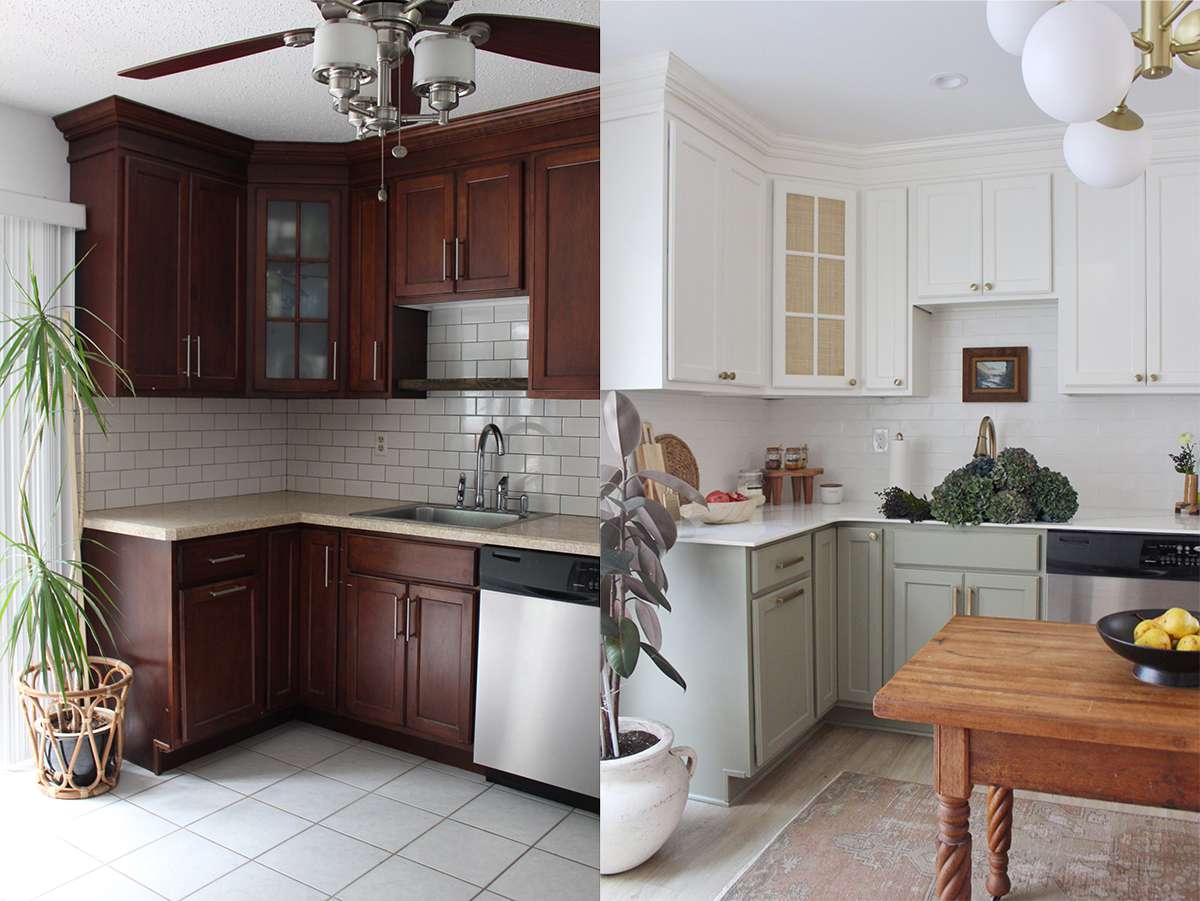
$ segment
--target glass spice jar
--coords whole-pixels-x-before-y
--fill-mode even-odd
[[[783,464],[783,452],[781,447],[775,446],[771,446],[766,449],[765,469],[770,470],[778,470],[782,468]]]
[[[749,497],[763,494],[763,475],[761,471],[757,470],[743,470],[738,473],[737,480],[737,491]]]
[[[806,447],[787,447],[785,457],[785,468],[788,470],[799,470],[804,468],[807,461],[807,452]]]

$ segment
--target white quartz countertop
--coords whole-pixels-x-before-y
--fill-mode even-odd
[[[487,545],[494,545],[593,556],[599,556],[599,519],[584,516],[540,515],[500,529],[473,529],[410,521],[354,516],[358,512],[403,506],[403,502],[366,498],[291,492],[280,492],[93,511],[85,515],[85,528],[165,541],[174,541],[295,524],[305,524]]]
[[[906,520],[888,520],[879,513],[877,504],[865,502],[848,502],[837,505],[824,504],[764,506],[748,522],[725,525],[709,525],[680,522],[677,541],[688,543],[750,547],[758,547],[828,526],[851,522],[908,524]],[[1169,511],[1093,508],[1083,509],[1068,523],[982,524],[979,528],[1014,529],[1060,529],[1092,531],[1137,532],[1200,535],[1200,517],[1175,514]],[[935,520],[917,525],[946,525]]]

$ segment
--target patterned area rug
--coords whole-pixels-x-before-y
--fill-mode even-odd
[[[933,899],[934,851],[937,800],[930,786],[843,772],[789,823],[722,896],[725,901],[868,899]],[[1200,822],[1147,816],[1019,797],[1014,798],[1009,899],[1137,899],[1141,901],[1194,901],[1200,897]],[[973,898],[987,899],[986,793],[979,789],[971,800]]]

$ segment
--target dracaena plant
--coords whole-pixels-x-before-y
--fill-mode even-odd
[[[58,302],[60,291],[83,262],[82,258],[44,298],[31,258],[27,286],[6,267],[7,275],[19,292],[23,310],[0,318],[0,418],[17,418],[28,446],[17,480],[17,534],[0,533],[12,574],[0,590],[0,619],[11,612],[11,622],[0,640],[0,655],[18,663],[16,650],[23,640],[27,647],[25,668],[38,659],[42,684],[64,691],[85,687],[88,677],[88,637],[99,643],[101,631],[111,637],[105,614],[110,605],[102,574],[81,560],[82,516],[82,485],[83,423],[86,412],[106,432],[106,422],[99,405],[104,395],[93,375],[94,366],[110,366],[126,385],[128,376],[73,322],[77,309]],[[71,478],[60,477],[56,497],[66,502],[72,536],[65,553],[59,553],[59,541],[38,533],[29,497],[34,465],[48,438],[66,437]],[[80,315],[93,314],[78,307]]]
[[[610,456],[603,469],[601,492],[601,558],[602,726],[602,759],[619,757],[619,721],[621,681],[631,676],[641,658],[648,657],[660,671],[686,691],[686,681],[661,653],[662,631],[659,612],[672,610],[667,597],[668,581],[661,559],[676,542],[676,525],[662,504],[647,496],[646,483],[651,481],[677,492],[685,500],[704,505],[704,497],[689,484],[663,471],[635,471],[631,462],[641,434],[640,416],[633,402],[621,392],[610,392],[604,399],[602,418]]]

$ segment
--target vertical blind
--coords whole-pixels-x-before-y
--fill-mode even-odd
[[[41,222],[27,218],[0,214],[0,340],[9,335],[11,328],[3,323],[4,318],[28,312],[28,307],[13,279],[28,288],[30,272],[37,276],[43,300],[75,262],[75,230],[70,227]],[[63,477],[67,459],[62,435],[47,435],[31,472],[29,499],[34,523],[47,559],[73,558],[67,498],[72,485]],[[6,416],[0,417],[0,531],[9,536],[19,536],[19,513],[18,482],[28,447],[19,403],[15,403]],[[26,649],[20,648],[11,663],[6,660],[0,670],[0,766],[26,759],[32,755],[13,680],[14,670],[25,660]],[[6,585],[16,569],[6,544],[0,547],[0,580]],[[55,304],[68,307],[74,304],[74,284],[70,280],[55,299]],[[0,623],[0,635],[8,634],[11,612]]]

